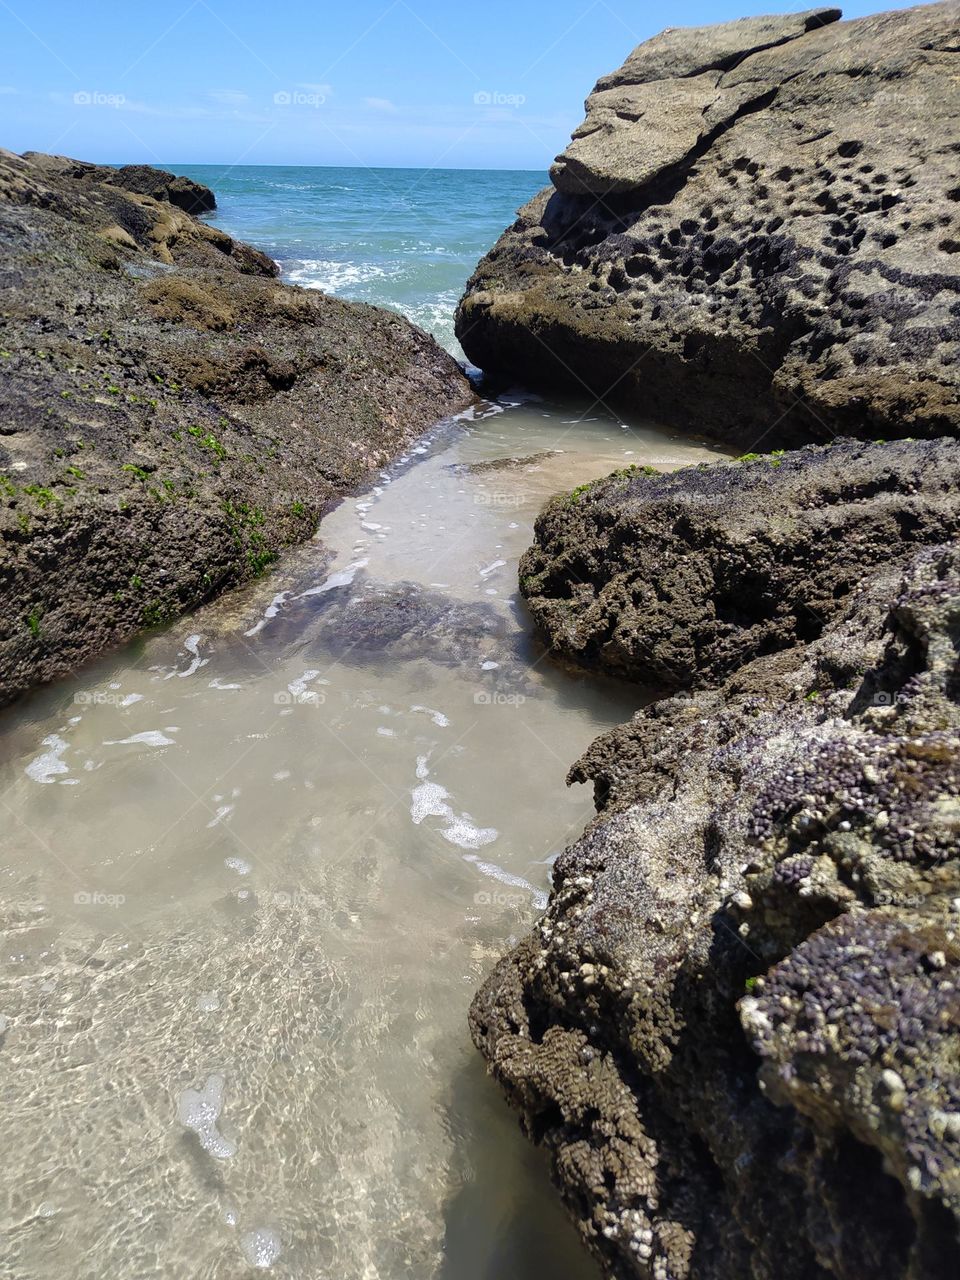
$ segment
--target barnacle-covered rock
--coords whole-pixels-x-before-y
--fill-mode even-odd
[[[724,683],[663,698],[596,742],[570,773],[573,780],[594,782],[599,817],[558,860],[550,908],[535,930],[492,974],[471,1011],[473,1036],[532,1137],[551,1150],[556,1179],[587,1244],[612,1276],[650,1280],[944,1280],[960,1271],[960,850],[956,839],[960,748],[960,548],[933,536],[953,537],[955,504],[947,486],[925,509],[931,546],[892,536],[886,554],[839,590],[825,511],[817,550],[790,508],[777,507],[784,581],[815,580],[819,563],[833,598],[813,632],[783,624],[778,645],[739,644],[729,628]],[[628,489],[618,556],[673,572],[667,520],[635,520]],[[694,471],[673,481],[674,526],[693,560],[703,545],[689,531],[709,486]],[[834,502],[832,536],[840,543],[875,518],[876,487]],[[698,608],[715,600],[709,575],[702,575]],[[614,524],[616,480],[601,501]],[[657,594],[681,615],[678,596]],[[747,481],[743,511],[757,494]]]

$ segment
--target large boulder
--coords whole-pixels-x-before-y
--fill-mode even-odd
[[[391,312],[284,285],[271,258],[184,211],[183,200],[209,205],[201,188],[143,166],[118,171],[57,157],[0,154],[0,589],[5,603],[0,625],[0,703],[62,673],[144,628],[165,622],[201,600],[264,570],[285,544],[311,536],[326,505],[404,449],[425,427],[472,402],[472,391],[458,364],[427,335]]]
[[[651,685],[663,677],[645,627],[660,627],[676,689],[597,741],[571,771],[571,781],[594,783],[599,816],[557,862],[548,913],[487,980],[470,1013],[473,1036],[532,1139],[549,1149],[557,1182],[586,1243],[610,1276],[642,1280],[946,1280],[960,1272],[960,776],[960,553],[957,548],[959,443],[944,442],[806,450],[778,468],[764,462],[690,470],[670,479],[615,477],[544,514],[532,559],[551,602],[539,608],[550,642],[579,661]],[[749,516],[759,507],[772,519],[769,544]],[[857,573],[842,568],[846,550],[861,563]],[[755,550],[761,581],[744,571]]]
[[[638,47],[617,72],[600,80],[586,104],[586,118],[551,171],[552,184],[526,206],[471,278],[458,312],[457,333],[468,357],[490,374],[572,389],[649,416],[735,440],[750,450],[850,434],[866,437],[955,433],[960,425],[960,276],[956,255],[960,248],[960,85],[954,71],[960,39],[960,6],[953,1],[839,23],[836,8],[666,32]]]
[[[214,210],[216,206],[215,196],[211,189],[184,176],[142,165],[132,165],[119,168],[116,175],[109,180],[129,191],[147,195],[159,200],[164,199],[187,212],[195,215]]]

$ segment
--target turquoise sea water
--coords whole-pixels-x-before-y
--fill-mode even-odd
[[[220,207],[209,219],[234,236],[255,244],[280,262],[284,280],[396,309],[435,335],[442,344],[460,356],[453,334],[453,310],[475,265],[514,218],[515,211],[547,182],[546,173],[516,171],[169,165],[173,169],[213,188]]]

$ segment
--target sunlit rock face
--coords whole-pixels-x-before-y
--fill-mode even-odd
[[[636,49],[618,71],[601,79],[586,102],[586,118],[551,171],[552,184],[525,207],[472,277],[458,313],[458,335],[469,358],[493,376],[570,387],[687,428],[719,435],[750,449],[853,434],[867,438],[953,433],[960,422],[957,364],[960,215],[956,146],[960,143],[960,90],[955,75],[960,9],[950,2],[841,22],[835,8],[664,33]]]
[[[0,627],[0,704],[71,670],[137,632],[167,622],[213,595],[265,571],[285,545],[310,538],[325,506],[399,453],[427,427],[471,402],[474,396],[459,366],[433,339],[398,315],[279,282],[276,262],[192,214],[214,208],[213,192],[191,180],[142,165],[115,170],[62,157],[0,151],[0,237],[4,298],[0,340],[0,572],[6,609]]]

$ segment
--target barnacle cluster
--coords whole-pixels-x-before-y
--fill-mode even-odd
[[[763,1076],[772,1095],[829,1124],[844,1123],[865,1140],[878,1144],[910,1188],[930,1190],[934,1184],[960,1210],[960,1081],[955,1062],[960,1022],[960,948],[949,921],[910,928],[884,912],[857,912],[832,922],[807,939],[765,977],[759,992],[741,1001],[741,1018],[755,1049],[768,1064]]]
[[[808,761],[798,764],[789,775],[768,780],[750,818],[749,835],[759,842],[782,839],[792,851],[800,847],[811,851],[829,848],[832,834],[854,832],[868,839],[874,847],[896,860],[927,865],[943,861],[954,854],[960,822],[960,736],[940,730],[908,738],[887,734],[832,738]]]

